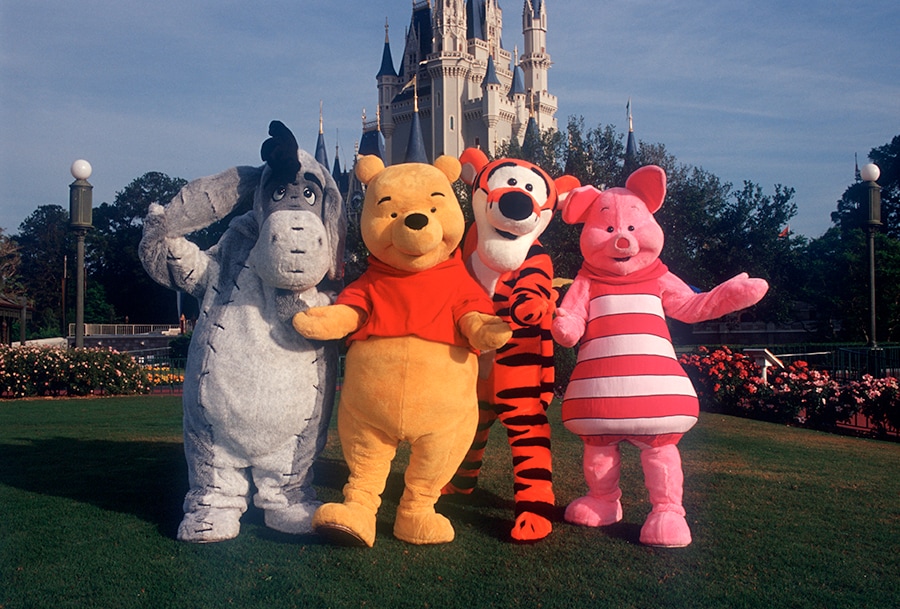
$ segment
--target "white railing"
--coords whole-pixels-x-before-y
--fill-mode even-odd
[[[84,336],[95,335],[130,335],[153,334],[167,334],[176,335],[182,332],[182,328],[178,325],[160,324],[85,324],[84,331]],[[71,337],[75,335],[75,324],[71,322],[68,326],[68,335]],[[184,332],[190,331],[193,328],[185,327]],[[189,321],[186,326],[190,325]]]

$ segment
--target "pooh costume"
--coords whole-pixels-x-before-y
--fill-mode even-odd
[[[452,542],[455,531],[447,518],[435,512],[434,506],[467,451],[477,424],[477,352],[502,347],[512,335],[509,326],[496,316],[485,292],[468,274],[457,248],[465,229],[463,215],[451,185],[460,175],[460,161],[443,155],[434,164],[408,163],[385,168],[380,158],[366,155],[357,162],[356,175],[367,188],[360,221],[362,237],[370,253],[368,271],[342,291],[333,305],[312,308],[293,317],[293,326],[305,338],[322,341],[347,336],[349,344],[338,413],[338,431],[350,475],[343,490],[344,502],[321,505],[313,517],[313,530],[339,544],[373,546],[376,534],[376,516],[398,443],[409,442],[411,453],[405,476],[405,486],[394,524],[394,536],[413,545]]]

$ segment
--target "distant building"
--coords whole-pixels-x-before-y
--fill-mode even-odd
[[[514,138],[522,144],[530,118],[539,130],[556,129],[557,98],[548,89],[548,73],[551,63],[547,48],[547,13],[545,0],[524,0],[522,15],[523,54],[502,47],[503,18],[498,0],[415,0],[399,66],[396,70],[386,24],[380,69],[377,74],[378,108],[376,121],[364,125],[363,142],[370,133],[370,139],[383,139],[384,161],[390,164],[413,160],[432,162],[441,153],[458,157],[466,147],[479,147],[491,154]],[[360,153],[368,152],[361,143]]]

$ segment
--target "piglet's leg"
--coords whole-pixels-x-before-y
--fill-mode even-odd
[[[610,525],[622,519],[623,513],[620,501],[621,493],[619,483],[621,459],[618,443],[607,446],[596,446],[585,443],[583,469],[589,491],[587,495],[575,500],[567,506],[564,519],[571,523],[595,527]]]
[[[679,450],[673,443],[661,446],[642,449],[641,456],[643,470],[652,506],[652,510],[641,530],[640,541],[646,545],[665,547],[684,547],[692,542],[690,530],[685,518],[685,511],[682,505],[683,487],[683,474]]]

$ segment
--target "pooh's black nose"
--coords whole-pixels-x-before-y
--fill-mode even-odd
[[[426,215],[419,213],[413,213],[406,217],[404,222],[407,227],[413,230],[420,230],[425,227],[428,223],[428,218]]]

